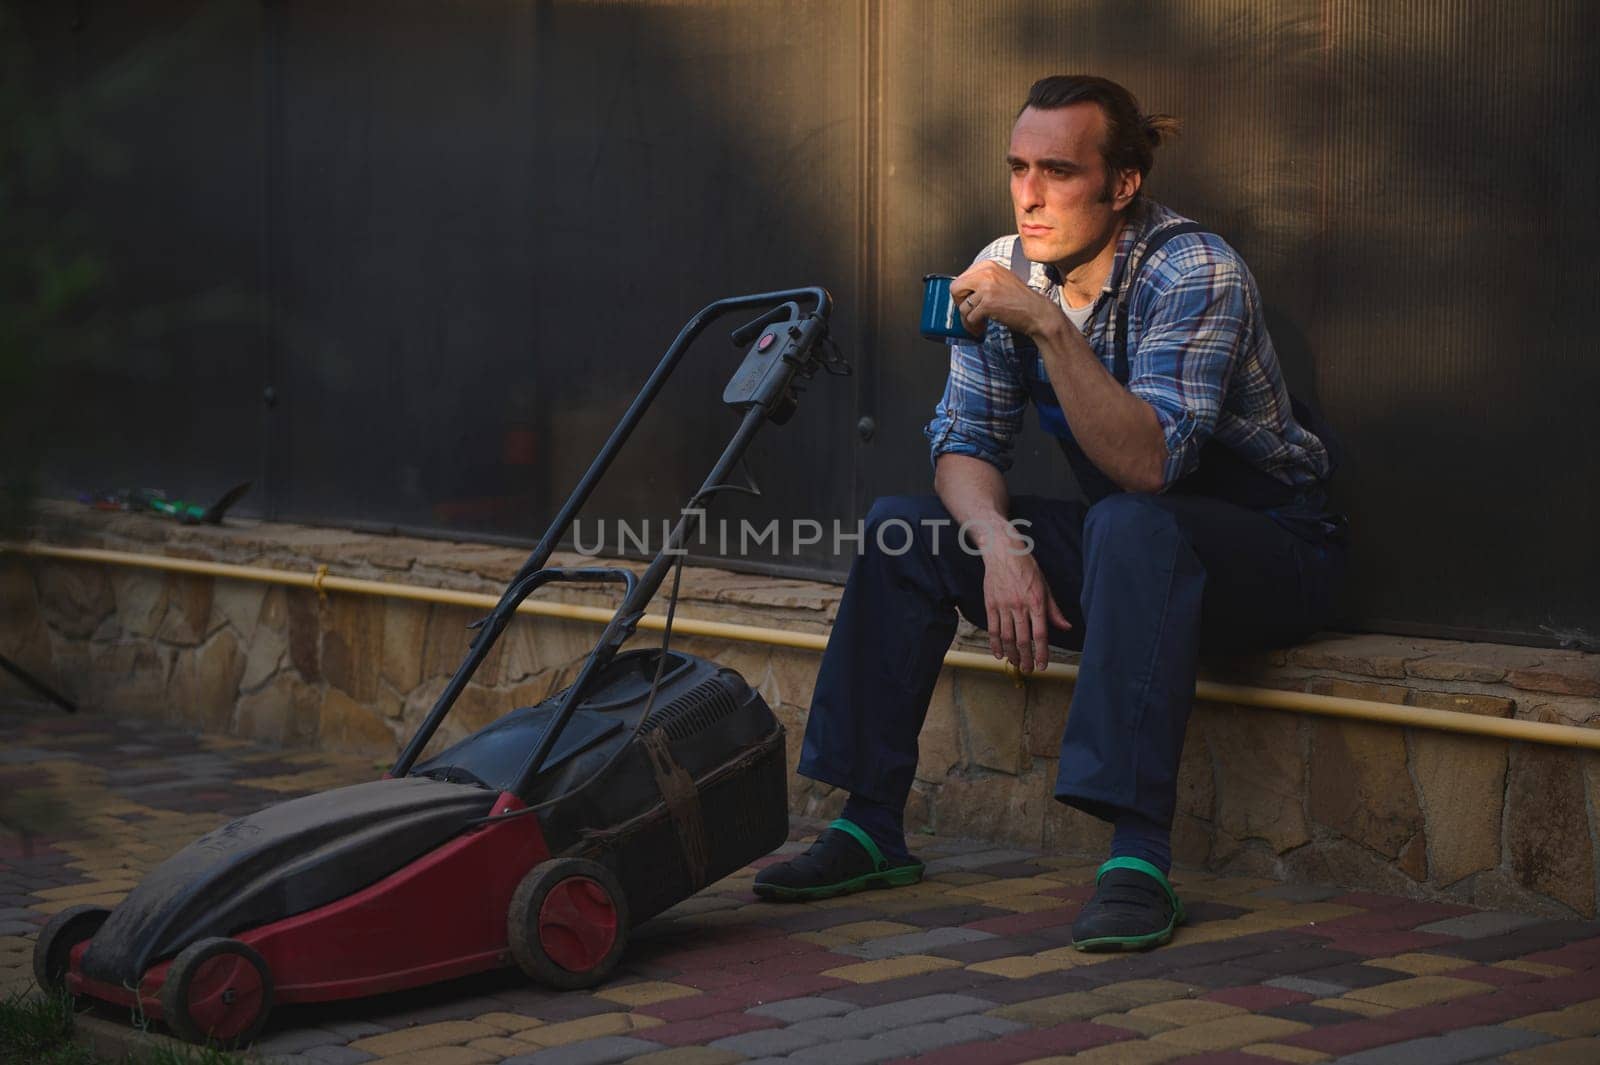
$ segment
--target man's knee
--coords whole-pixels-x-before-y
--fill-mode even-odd
[[[1090,558],[1122,555],[1128,552],[1148,557],[1153,547],[1164,544],[1174,548],[1188,541],[1172,508],[1163,505],[1162,497],[1147,493],[1130,493],[1113,494],[1090,506],[1085,521],[1085,554]]]
[[[862,551],[873,551],[894,556],[916,551],[936,553],[955,544],[956,524],[945,506],[936,495],[896,495],[878,497],[873,503],[864,522]]]

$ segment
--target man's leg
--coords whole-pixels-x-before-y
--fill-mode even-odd
[[[817,679],[798,770],[800,774],[846,790],[850,795],[844,818],[866,835],[875,851],[864,875],[881,859],[890,867],[915,865],[906,848],[900,819],[916,772],[919,735],[942,661],[957,628],[957,610],[979,625],[985,624],[982,559],[962,548],[953,519],[936,496],[881,498],[874,505],[865,524],[865,543],[853,564]],[[1084,508],[1076,503],[1021,497],[1013,501],[1013,519],[1024,519],[1047,583],[1075,626],[1080,571],[1078,541]],[[859,878],[842,874],[857,869],[858,845],[824,833],[819,843],[830,863],[805,857],[764,870],[756,889],[772,897],[824,897],[812,891]],[[1054,632],[1051,642],[1066,642],[1068,634]]]
[[[1081,672],[1062,742],[1056,798],[1116,824],[1111,869],[1101,878],[1101,889],[1075,925],[1075,941],[1106,947],[1142,947],[1164,942],[1182,911],[1166,886],[1177,775],[1201,649],[1242,650],[1295,641],[1323,623],[1343,554],[1300,540],[1264,515],[1212,499],[1122,493],[1092,506],[1085,523],[1083,607],[1086,631]]]

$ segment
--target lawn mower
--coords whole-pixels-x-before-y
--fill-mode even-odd
[[[766,703],[736,672],[670,648],[676,576],[661,646],[620,653],[668,573],[714,494],[751,488],[727,481],[760,427],[793,414],[800,383],[819,371],[850,372],[827,333],[832,298],[820,287],[730,297],[707,305],[684,326],[494,609],[478,623],[464,660],[384,778],[283,802],[214,829],[154,869],[115,909],[81,906],[61,911],[41,930],[32,960],[40,987],[130,1007],[192,1042],[245,1046],[261,1031],[273,1004],[322,1002],[399,990],[509,965],[552,988],[593,987],[613,971],[635,926],[781,845],[788,833],[784,730]],[[731,335],[746,355],[722,397],[743,419],[712,470],[642,574],[620,567],[546,568],[548,558],[690,344],[714,320],[737,309],[767,309]],[[571,686],[532,707],[519,708],[425,760],[424,750],[524,599],[546,583],[620,582],[622,599]]]

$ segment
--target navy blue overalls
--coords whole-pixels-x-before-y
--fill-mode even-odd
[[[1327,514],[1322,487],[1294,488],[1254,469],[1219,443],[1207,442],[1196,470],[1158,495],[1122,492],[1092,465],[1070,434],[1048,380],[1030,381],[1042,423],[1057,436],[1086,499],[1013,496],[1010,517],[1028,522],[1035,560],[1073,629],[1050,628],[1051,644],[1082,651],[1081,669],[1061,743],[1055,792],[1057,799],[1110,821],[1129,811],[1161,826],[1172,824],[1179,762],[1192,701],[1199,653],[1254,650],[1297,642],[1326,623],[1344,567],[1343,523]],[[956,632],[957,612],[984,628],[983,560],[956,545],[951,516],[936,495],[879,497],[867,515],[863,548],[852,567],[815,686],[798,772],[876,802],[902,809],[915,776],[918,738],[943,658]],[[1126,301],[1119,301],[1114,371],[1119,383],[1128,384]],[[1157,233],[1142,261],[1166,238],[1199,228],[1187,224]],[[1313,433],[1322,427],[1295,410]]]

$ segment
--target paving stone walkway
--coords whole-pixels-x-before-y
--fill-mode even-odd
[[[724,1065],[744,1061],[847,1065],[914,1060],[955,1065],[1009,1065],[1022,1062],[1193,1063],[1338,1062],[1407,1065],[1502,1061],[1528,1065],[1600,1062],[1600,923],[1492,912],[1360,892],[1179,871],[1175,879],[1192,917],[1170,947],[1145,955],[1084,955],[1069,946],[1070,919],[1090,890],[1092,864],[974,841],[927,837],[916,842],[930,875],[920,886],[802,906],[759,903],[746,868],[635,931],[624,963],[610,983],[591,992],[543,992],[510,971],[358,1002],[279,1009],[255,1050],[261,1061],[286,1065],[608,1065]],[[31,808],[32,837],[0,827],[0,995],[29,986],[32,938],[51,912],[82,902],[113,904],[156,862],[222,821],[284,798],[373,777],[370,761],[274,749],[127,720],[14,704],[0,711],[0,809]],[[785,851],[801,850],[818,826],[799,823]]]

